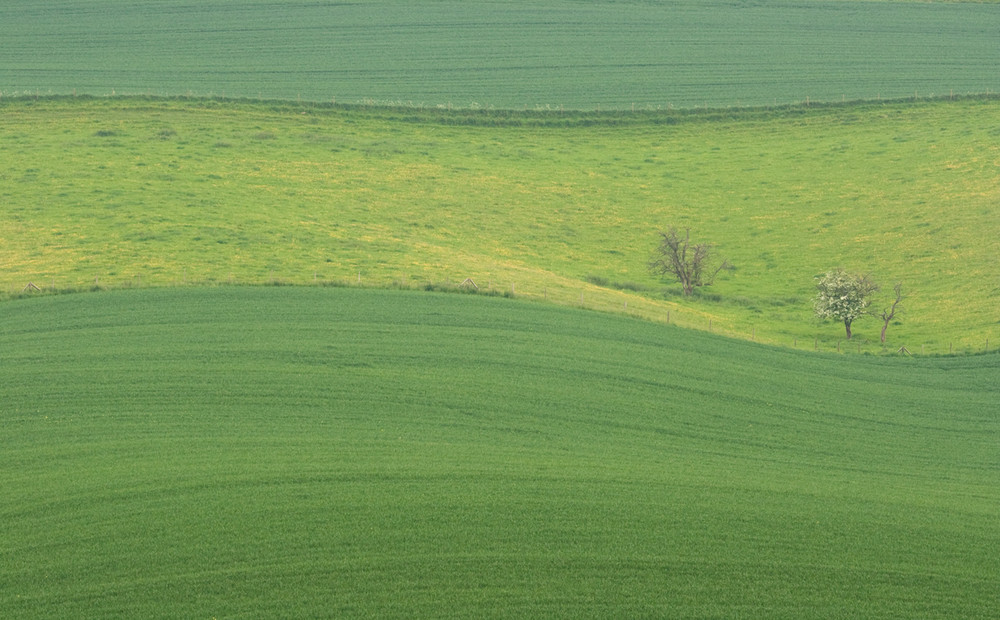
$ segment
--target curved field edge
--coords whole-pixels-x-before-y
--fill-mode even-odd
[[[343,615],[484,617],[741,616],[784,618],[892,617],[989,618],[998,604],[998,395],[998,355],[939,359],[842,358],[777,349],[647,322],[515,300],[381,290],[229,287],[127,291],[18,300],[0,304],[0,424],[4,437],[0,474],[5,500],[0,508],[0,610],[10,617]]]
[[[844,328],[812,319],[813,277],[835,266],[872,273],[888,291],[895,281],[904,283],[904,313],[890,327],[885,348],[878,341],[879,322],[870,318],[855,325],[857,337],[844,351],[977,352],[1000,345],[997,262],[997,129],[1000,113],[995,97],[929,102],[631,114],[462,112],[199,100],[62,98],[3,102],[0,132],[3,266],[0,283],[6,295],[39,289],[241,282],[330,283],[388,286],[458,286],[468,278],[483,290],[618,312],[799,348],[836,350]],[[645,269],[658,230],[670,225],[690,227],[696,239],[712,242],[736,266],[695,301],[682,298],[677,287],[651,278]]]
[[[319,101],[403,103],[443,108],[576,109],[710,107],[996,92],[999,54],[995,41],[1000,19],[995,3],[802,1],[732,2],[725,0],[672,0],[665,2],[551,0],[543,4],[521,0],[492,2],[386,0],[336,3],[314,0],[292,3],[260,0],[242,4],[213,0],[195,4],[179,0],[116,3],[113,17],[103,6],[84,0],[63,0],[0,5],[0,37],[5,43],[5,61],[0,68],[0,95],[51,93],[213,95]]]

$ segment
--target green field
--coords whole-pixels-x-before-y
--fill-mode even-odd
[[[44,0],[0,3],[0,94],[131,94],[221,96],[345,102],[395,102],[417,106],[611,109],[760,105],[994,92],[1000,91],[999,7],[998,3],[886,2],[831,0],[671,0],[667,1],[569,0],[483,2],[460,0],[369,0],[360,2],[183,0]]]
[[[835,350],[844,328],[812,318],[815,276],[837,266],[873,274],[888,291],[897,280],[904,285],[905,312],[888,331],[888,351],[904,346],[914,353],[977,352],[1000,345],[998,247],[1000,110],[996,98],[703,113],[466,113],[207,101],[68,98],[0,101],[0,290],[10,297],[30,282],[44,289],[274,281],[307,284],[336,281],[375,286],[455,285],[470,277],[483,289],[643,317],[717,332],[793,347]],[[677,286],[650,277],[645,266],[662,227],[689,226],[697,240],[712,241],[736,267],[696,299],[683,299]],[[878,321],[859,320],[850,352],[880,352]]]
[[[823,355],[772,348],[638,320],[503,298],[321,287],[201,287],[53,296],[0,303],[0,422],[4,446],[0,454],[0,610],[5,617],[541,617],[990,618],[1000,604],[998,356],[916,359]]]
[[[1000,3],[819,0],[296,1],[46,0],[0,5],[0,618],[502,617],[629,618],[994,618],[1000,608],[1000,102]],[[887,291],[901,282],[904,308],[882,345],[876,318],[859,319],[848,343],[842,325],[813,318],[816,276],[836,267],[871,274]],[[661,229],[687,226],[734,266],[692,297],[646,270]]]

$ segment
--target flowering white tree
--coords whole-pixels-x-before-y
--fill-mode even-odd
[[[843,321],[845,326],[847,340],[852,337],[851,325],[853,321],[865,315],[874,295],[879,289],[878,285],[866,275],[849,274],[841,268],[826,273],[820,278],[817,284],[818,293],[814,305],[816,314],[819,318]]]

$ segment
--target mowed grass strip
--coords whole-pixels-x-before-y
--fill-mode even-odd
[[[4,62],[0,69],[0,95],[50,93],[197,95],[347,102],[377,101],[422,106],[462,107],[614,109],[761,105],[993,92],[998,90],[1000,12],[996,3],[882,2],[831,0],[774,0],[764,3],[735,3],[724,0],[676,0],[657,2],[551,0],[543,4],[521,0],[495,2],[387,0],[330,3],[323,0],[233,2],[209,0],[194,4],[183,0],[115,1],[112,8],[86,0],[43,0],[0,5],[0,39],[4,39]]]
[[[888,292],[896,281],[903,283],[904,311],[890,327],[885,349],[942,354],[980,351],[1000,344],[1000,274],[997,270],[999,109],[995,98],[915,104],[856,105],[739,112],[621,114],[448,112],[152,99],[79,100],[3,101],[0,122],[0,235],[2,292],[16,295],[30,283],[45,289],[238,282],[343,283],[384,286],[454,285],[471,278],[485,290],[648,317],[672,323],[801,348],[835,350],[844,333],[841,325],[816,323],[811,306],[816,275],[836,267],[871,274]],[[650,277],[645,268],[660,230],[671,225],[691,229],[694,240],[710,242],[735,266],[694,301],[681,298],[679,287]],[[858,321],[850,351],[881,352],[877,319]]]
[[[858,617],[986,618],[996,610],[999,588],[997,355],[939,359],[843,358],[770,348],[652,323],[509,299],[341,288],[228,287],[144,290],[48,297],[0,303],[1,488],[0,610],[9,617],[377,616],[616,617],[620,616],[821,618]]]

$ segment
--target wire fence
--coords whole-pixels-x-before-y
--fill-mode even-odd
[[[734,99],[705,101],[699,104],[677,105],[669,101],[631,101],[614,104],[569,104],[546,102],[523,103],[519,105],[498,105],[473,101],[459,102],[430,102],[408,99],[389,99],[366,97],[339,98],[335,95],[319,99],[294,95],[234,94],[214,91],[158,92],[148,89],[123,90],[115,88],[65,91],[43,90],[0,90],[0,100],[35,100],[72,98],[89,99],[142,98],[156,100],[199,100],[223,102],[296,103],[302,105],[324,107],[405,109],[426,111],[430,110],[479,113],[502,112],[525,112],[566,114],[575,113],[626,113],[690,112],[730,110],[776,110],[809,107],[817,108],[879,103],[888,104],[905,102],[980,99],[1000,99],[1000,93],[995,87],[977,90],[919,91],[886,93],[877,92],[866,96],[813,97],[809,95],[794,99],[765,102]]]
[[[52,295],[92,292],[185,287],[272,286],[344,287],[374,289],[394,289],[513,298],[626,316],[683,328],[704,331],[730,338],[801,351],[847,355],[950,356],[1000,352],[1000,335],[989,333],[960,340],[923,342],[888,338],[886,343],[859,334],[850,340],[836,333],[843,328],[833,323],[818,325],[812,335],[772,331],[764,324],[732,320],[705,307],[695,307],[630,291],[556,279],[544,282],[477,276],[431,280],[417,278],[378,276],[359,269],[335,278],[316,270],[306,275],[284,276],[272,270],[265,278],[240,278],[234,274],[189,276],[186,270],[174,277],[149,278],[138,274],[129,277],[96,275],[92,281],[66,281],[52,275],[28,280],[24,285],[9,283],[0,290],[0,301],[10,301]]]

